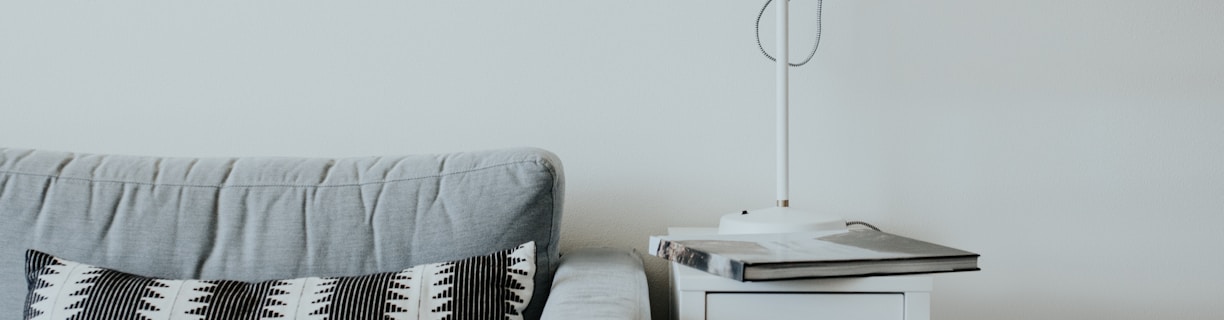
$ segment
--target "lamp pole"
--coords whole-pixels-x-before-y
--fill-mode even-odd
[[[777,51],[776,66],[776,139],[777,207],[789,207],[789,123],[788,119],[789,91],[789,56],[788,13],[789,0],[778,0],[776,6],[777,23],[776,32]]]

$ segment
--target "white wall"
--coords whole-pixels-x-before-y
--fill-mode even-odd
[[[441,152],[528,145],[551,149],[564,159],[569,186],[563,240],[568,248],[601,245],[644,248],[648,237],[670,226],[713,226],[721,213],[772,205],[772,66],[756,52],[751,25],[761,1],[580,1],[353,2],[277,1],[144,2],[8,1],[0,4],[0,145],[89,152],[181,156],[299,155],[336,156]],[[857,1],[831,0],[826,3],[824,42],[815,62],[793,71],[793,200],[796,205],[872,222],[888,230],[983,253],[981,272],[936,276],[934,319],[1202,319],[1224,317],[1224,312],[1224,87],[1224,1]],[[805,51],[813,33],[813,0],[794,1],[794,56]],[[666,272],[661,261],[647,257],[656,317],[664,320]]]

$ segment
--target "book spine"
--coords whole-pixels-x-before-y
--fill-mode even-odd
[[[651,248],[651,254],[704,272],[739,281],[744,281],[744,263],[728,259],[719,255],[685,246],[683,241],[676,241],[663,239]]]

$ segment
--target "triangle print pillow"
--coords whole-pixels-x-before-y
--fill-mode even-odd
[[[319,319],[336,320],[359,319],[522,319],[522,312],[532,297],[533,287],[535,244],[530,242],[514,248],[487,255],[447,262],[415,266],[401,271],[348,277],[313,277],[252,283],[226,280],[175,280],[146,277],[61,259],[35,250],[27,250],[26,271],[28,287],[24,319],[121,319],[144,320],[179,319]]]

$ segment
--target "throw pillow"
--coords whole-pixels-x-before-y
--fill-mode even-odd
[[[25,307],[25,319],[329,319],[520,319],[533,293],[535,244],[530,242],[512,249],[455,261],[415,266],[401,271],[348,277],[314,277],[253,283],[225,280],[175,280],[146,277],[61,259],[35,250],[27,250],[26,269],[28,289]]]

